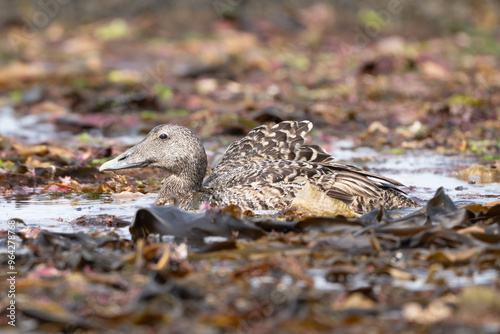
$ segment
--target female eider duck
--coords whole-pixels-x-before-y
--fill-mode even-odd
[[[207,166],[207,157],[200,139],[189,129],[180,125],[168,124],[157,126],[138,144],[100,167],[100,171],[108,171],[140,167],[154,167],[163,168],[168,172],[156,201],[157,205],[175,205],[184,210],[192,210],[195,196],[205,202],[222,206],[234,204],[245,210],[282,210],[289,207],[297,193],[308,183],[316,187],[330,197],[344,202],[357,212],[369,211],[381,205],[389,209],[420,206],[415,202],[408,198],[396,187],[403,186],[399,182],[377,174],[366,171],[358,167],[335,162],[333,157],[318,145],[305,145],[304,136],[314,127],[310,121],[285,121],[270,127],[262,125],[249,132],[247,136],[233,143],[228,147],[221,160],[209,176],[205,177]]]

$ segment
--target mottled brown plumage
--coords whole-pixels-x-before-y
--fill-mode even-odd
[[[238,205],[244,210],[280,210],[288,208],[296,195],[308,181],[332,198],[343,201],[358,212],[365,212],[382,205],[389,209],[419,206],[414,201],[406,197],[397,187],[402,185],[396,181],[377,174],[368,172],[358,167],[335,162],[333,157],[317,145],[306,145],[304,136],[312,129],[312,123],[308,121],[285,121],[270,127],[263,125],[254,129],[245,137],[229,146],[221,160],[208,177],[203,181],[207,166],[207,159],[203,146],[198,138],[190,129],[177,125],[162,125],[153,129],[143,141],[114,159],[101,166],[100,171],[139,167],[162,167],[168,172],[156,202],[157,205],[175,204],[186,210],[193,209],[193,200],[195,196],[206,202],[226,206],[230,204]]]

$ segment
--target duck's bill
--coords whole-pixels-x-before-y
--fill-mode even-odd
[[[125,152],[113,159],[103,164],[99,169],[99,171],[110,171],[126,169],[144,167],[148,166],[150,163],[150,161],[144,160],[137,157],[131,149]]]

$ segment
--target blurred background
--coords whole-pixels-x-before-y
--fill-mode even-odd
[[[193,1],[91,1],[47,0],[6,2],[0,3],[0,105],[4,106],[1,113],[0,134],[41,141],[53,139],[55,134],[79,134],[83,132],[98,136],[116,136],[143,133],[158,123],[174,122],[189,126],[204,138],[222,134],[240,136],[261,123],[291,119],[312,119],[318,129],[327,129],[327,134],[355,140],[358,145],[410,148],[442,148],[462,152],[481,145],[481,150],[496,154],[499,136],[498,107],[500,103],[499,76],[499,1],[421,1],[401,0],[367,1],[255,1],[233,0]]]
[[[464,30],[470,32],[477,30],[493,33],[498,31],[500,2],[492,0],[479,1],[467,0],[458,0],[451,3],[444,0],[431,1],[393,0],[353,1],[343,0],[317,1],[277,0],[272,2],[239,0],[201,1],[145,0],[140,2],[129,0],[111,0],[104,3],[96,0],[81,2],[68,0],[60,1],[54,0],[40,1],[35,4],[28,0],[21,0],[13,2],[5,2],[0,5],[2,26],[20,24],[35,11],[43,7],[60,6],[55,21],[74,28],[80,25],[113,18],[132,18],[140,16],[149,16],[151,20],[155,20],[170,31],[163,31],[163,36],[184,38],[184,34],[208,33],[214,21],[224,18],[233,18],[240,21],[240,28],[251,30],[256,21],[268,21],[286,30],[305,28],[300,16],[300,11],[321,4],[328,6],[337,15],[328,24],[332,32],[349,35],[353,24],[364,23],[359,21],[365,11],[382,11],[390,6],[401,7],[401,12],[391,18],[391,22],[384,28],[385,32],[402,34],[409,37],[422,38],[448,34]]]

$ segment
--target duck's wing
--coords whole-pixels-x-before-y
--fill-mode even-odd
[[[372,181],[385,186],[385,187],[389,187],[394,188],[401,192],[397,187],[404,185],[393,179],[371,172],[365,170],[359,167],[355,166],[332,161],[329,161],[321,164],[329,168],[334,172],[338,171],[347,173],[347,174],[352,176],[353,179],[362,178],[369,178],[368,180]],[[377,181],[373,180],[373,179],[385,181],[387,183],[381,183]]]
[[[373,173],[368,172],[358,167],[335,162],[333,157],[318,145],[305,145],[305,136],[314,127],[310,121],[303,121],[285,121],[269,127],[265,125],[260,126],[249,132],[247,136],[233,143],[229,146],[221,160],[204,183],[207,186],[226,186],[235,182],[246,183],[252,183],[259,179],[269,183],[269,175],[277,175],[283,173],[290,173],[294,175],[297,173],[297,162],[303,162],[308,164],[302,164],[301,173],[311,174],[322,168],[320,173],[345,175],[345,184],[355,182],[359,185],[360,189],[368,184],[380,185],[380,182],[369,179],[368,177],[386,181],[388,187],[399,186],[403,185],[392,179]],[[306,173],[303,169],[304,165],[308,167]],[[338,197],[343,197],[339,192]]]
[[[398,182],[363,170],[356,167],[337,163],[333,165],[305,161],[276,160],[272,161],[255,161],[231,170],[224,170],[220,175],[221,177],[206,185],[215,189],[217,198],[223,202],[233,203],[241,197],[238,201],[249,202],[256,200],[262,208],[271,207],[279,207],[276,200],[286,207],[307,182],[317,187],[331,197],[344,202],[359,211],[371,210],[381,204],[386,204],[390,198],[405,198],[396,187]],[[251,205],[247,203],[245,207],[252,207],[255,203]],[[393,184],[383,182],[391,180]],[[376,178],[384,180],[379,182]]]

